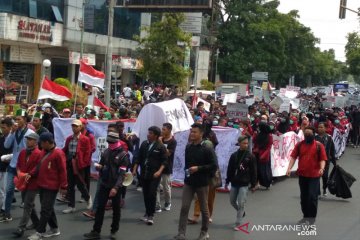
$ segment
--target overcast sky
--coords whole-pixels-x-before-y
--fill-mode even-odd
[[[359,31],[360,27],[359,26],[360,23],[357,14],[347,11],[346,15],[346,19],[341,20],[338,18],[339,10],[340,0],[280,0],[279,12],[288,13],[291,10],[295,9],[299,11],[300,18],[300,22],[306,26],[311,28],[315,36],[320,39],[320,48],[324,50],[332,48],[335,49],[337,59],[341,61],[346,61],[345,57],[344,48],[347,41],[346,37],[349,32]],[[360,7],[360,2],[357,0],[347,0],[347,7],[356,10]]]

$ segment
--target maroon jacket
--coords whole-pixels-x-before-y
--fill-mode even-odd
[[[40,188],[51,190],[67,189],[67,184],[68,186],[67,180],[66,159],[65,155],[61,149],[55,148],[48,157],[44,159],[40,167],[37,178],[37,183]],[[47,152],[43,150],[40,155],[41,160],[47,153]]]
[[[82,134],[80,134],[78,141],[76,153],[76,158],[75,156],[78,165],[78,169],[80,170],[85,168],[91,165],[91,157],[92,151],[90,141],[88,137]],[[73,138],[73,134],[66,139],[66,140],[64,148],[62,149],[66,156],[67,156],[70,142]]]
[[[41,151],[36,147],[30,154],[27,161],[26,156],[26,149],[23,149],[20,153],[18,158],[17,167],[17,171],[19,171],[25,173],[30,173],[34,172],[37,167],[38,164],[41,159]],[[26,188],[26,190],[35,190],[38,188],[36,176],[30,178]]]

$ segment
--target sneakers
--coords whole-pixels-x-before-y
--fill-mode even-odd
[[[69,200],[62,196],[59,196],[55,199],[58,201],[62,203],[69,203]]]
[[[41,240],[42,238],[42,234],[37,232],[34,233],[34,234],[28,237],[28,240]]]
[[[142,187],[137,187],[137,189],[136,190],[140,192],[142,192]]]
[[[33,224],[26,226],[26,228],[24,229],[28,230],[32,230],[36,229],[37,225]]]
[[[82,198],[77,202],[82,203],[86,202],[84,198]]]
[[[10,214],[4,214],[0,219],[0,223],[3,222],[8,222],[12,221],[12,218]]]
[[[157,206],[155,209],[156,214],[157,213],[161,213],[162,211],[161,206]]]
[[[111,232],[109,238],[109,239],[114,240],[116,240],[117,239],[117,235],[115,231],[115,233]]]
[[[171,209],[171,203],[165,203],[164,211],[165,210],[166,211],[170,211]]]
[[[24,230],[20,228],[17,229],[17,230],[12,233],[16,238],[19,238],[23,236],[24,232]]]
[[[91,211],[88,211],[82,212],[83,215],[91,219],[95,219],[95,212],[90,210]]]
[[[140,218],[141,221],[146,222],[148,221],[148,216],[145,214],[144,216]]]
[[[44,236],[42,237],[47,238],[60,235],[60,232],[58,228],[54,228],[49,230],[45,233],[41,235]]]
[[[151,216],[149,216],[147,220],[147,225],[153,225],[154,223],[153,217]]]
[[[68,207],[68,208],[62,211],[62,213],[67,214],[75,212],[76,209],[71,207]]]
[[[210,238],[208,233],[209,232],[201,231],[200,236],[196,239],[199,240],[209,240],[209,238]]]
[[[89,200],[87,202],[87,208],[88,210],[92,209],[93,203],[91,196],[90,196]]]
[[[94,239],[99,239],[101,238],[100,233],[97,232],[93,230],[92,231],[83,235],[85,239],[89,240],[91,239],[96,240]]]
[[[174,240],[186,240],[186,238],[184,234],[180,234],[176,235],[173,239]]]
[[[310,223],[308,219],[307,218],[303,218],[296,223],[299,225],[309,225]]]

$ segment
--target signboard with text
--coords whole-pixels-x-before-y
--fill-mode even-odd
[[[226,107],[227,116],[231,119],[238,119],[247,118],[248,112],[248,106],[247,104],[239,103],[227,103],[227,109]]]

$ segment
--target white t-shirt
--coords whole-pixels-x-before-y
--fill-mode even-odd
[[[131,97],[132,89],[129,87],[125,87],[123,90],[124,96],[127,97]]]

